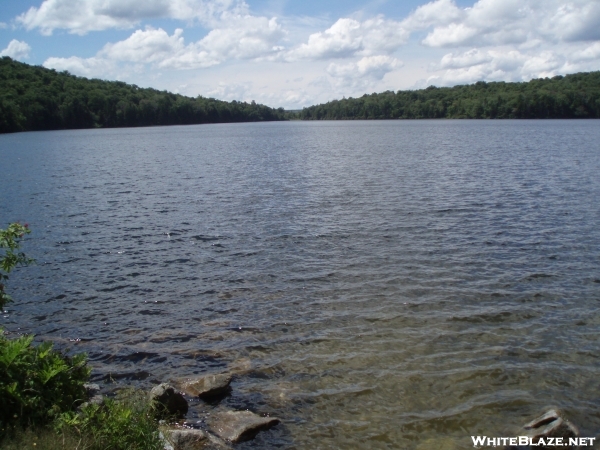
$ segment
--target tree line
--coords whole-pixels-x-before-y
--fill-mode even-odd
[[[285,120],[284,108],[274,109],[261,104],[234,101],[228,102],[199,96],[194,98],[153,89],[148,89],[117,81],[106,81],[75,76],[65,71],[61,72],[18,62],[3,56],[0,60],[0,133],[43,130],[122,127],[187,124],[267,121]]]
[[[471,119],[600,118],[600,72],[580,73],[519,83],[495,82],[480,82],[448,88],[429,87],[421,90],[375,93],[357,98],[343,99],[308,107],[297,113],[286,112],[283,108],[274,109],[261,104],[234,101],[228,102],[200,96],[194,98],[120,82],[78,77],[69,73],[18,62],[3,56],[0,60],[0,133],[60,129],[97,128],[286,120],[292,118],[304,120],[385,119],[429,119],[442,118]]]
[[[382,119],[436,119],[440,118],[459,119],[547,119],[570,118],[600,118],[600,71],[547,78],[515,83],[499,82],[488,83],[481,81],[471,85],[463,85],[450,88],[440,88],[432,86],[422,90],[375,93],[357,98],[337,100],[303,109],[298,115],[298,119],[307,120]]]

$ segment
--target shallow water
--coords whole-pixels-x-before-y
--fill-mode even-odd
[[[23,248],[38,264],[12,273],[10,289],[16,300],[0,323],[9,332],[32,332],[72,351],[88,351],[95,381],[143,386],[202,373],[235,370],[233,391],[223,404],[280,416],[282,424],[237,448],[472,449],[471,435],[508,436],[547,405],[560,405],[587,437],[600,433],[600,175],[600,127],[598,121],[358,121],[348,122],[238,124],[132,129],[41,132],[0,136],[0,222],[27,221],[33,230]],[[189,419],[213,407],[197,404]]]

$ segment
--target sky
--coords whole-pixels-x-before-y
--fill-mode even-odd
[[[345,97],[358,97],[366,93],[466,84],[478,81],[527,81],[531,79],[600,69],[600,0],[357,0],[0,0],[0,54],[24,62],[87,77],[121,81],[195,97],[199,95],[226,100],[251,101],[288,109],[295,109]]]

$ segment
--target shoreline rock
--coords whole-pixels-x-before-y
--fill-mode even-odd
[[[192,397],[198,397],[204,400],[208,400],[225,395],[230,391],[230,384],[232,380],[232,375],[228,373],[223,373],[221,374],[214,374],[195,379],[188,380],[181,384],[181,388],[184,393]]]
[[[505,450],[513,450],[546,449],[555,448],[555,446],[537,446],[541,439],[562,437],[567,443],[569,438],[574,438],[579,436],[579,431],[577,427],[563,417],[559,409],[555,408],[551,408],[545,413],[539,416],[523,426],[524,432],[519,433],[530,438],[535,447],[525,446],[511,446],[505,447]],[[566,445],[561,448],[568,449],[578,448]]]
[[[232,449],[231,444],[251,439],[259,432],[270,428],[280,422],[279,418],[271,417],[263,417],[250,411],[234,411],[219,407],[212,409],[209,405],[210,412],[200,413],[205,417],[196,424],[205,423],[208,429],[203,426],[197,428],[195,424],[182,423],[183,426],[175,424],[166,427],[166,421],[161,421],[161,437],[165,445],[165,450],[205,450],[214,449],[219,450]],[[167,383],[163,383],[154,387],[149,394],[149,399],[161,416],[167,418],[183,418],[188,412],[188,403],[183,394],[209,402],[214,406],[223,397],[231,391],[230,383],[233,377],[232,373],[208,374],[198,378],[189,379],[177,384],[183,392],[178,392],[174,387]]]
[[[250,411],[222,411],[215,414],[210,418],[209,423],[210,428],[216,435],[225,440],[234,443],[253,438],[258,432],[272,427],[280,422],[279,418],[271,417],[262,417]]]
[[[160,436],[164,443],[164,450],[231,450],[230,446],[220,439],[212,434],[200,429],[177,428],[175,429],[166,429],[160,432]]]
[[[181,418],[188,412],[188,404],[182,394],[176,391],[174,387],[166,383],[162,383],[159,385],[154,387],[149,394],[149,400],[157,410],[160,415],[169,415]]]
[[[96,405],[101,406],[104,402],[104,396],[100,392],[100,387],[98,384],[86,383],[83,386],[86,391],[87,400],[78,406],[77,410],[81,411],[89,405]]]

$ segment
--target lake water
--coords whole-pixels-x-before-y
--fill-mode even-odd
[[[9,289],[15,299],[0,323],[8,331],[35,333],[67,350],[88,352],[95,381],[144,387],[208,372],[235,371],[232,394],[221,405],[280,416],[283,423],[237,448],[336,449],[472,449],[471,435],[514,436],[518,427],[550,405],[560,406],[586,437],[599,434],[600,424],[600,121],[356,121],[344,122],[239,124],[26,133],[0,136],[0,226],[15,221],[28,222],[33,230],[23,248],[38,264],[12,273]],[[192,422],[216,406],[197,403],[190,414]]]

